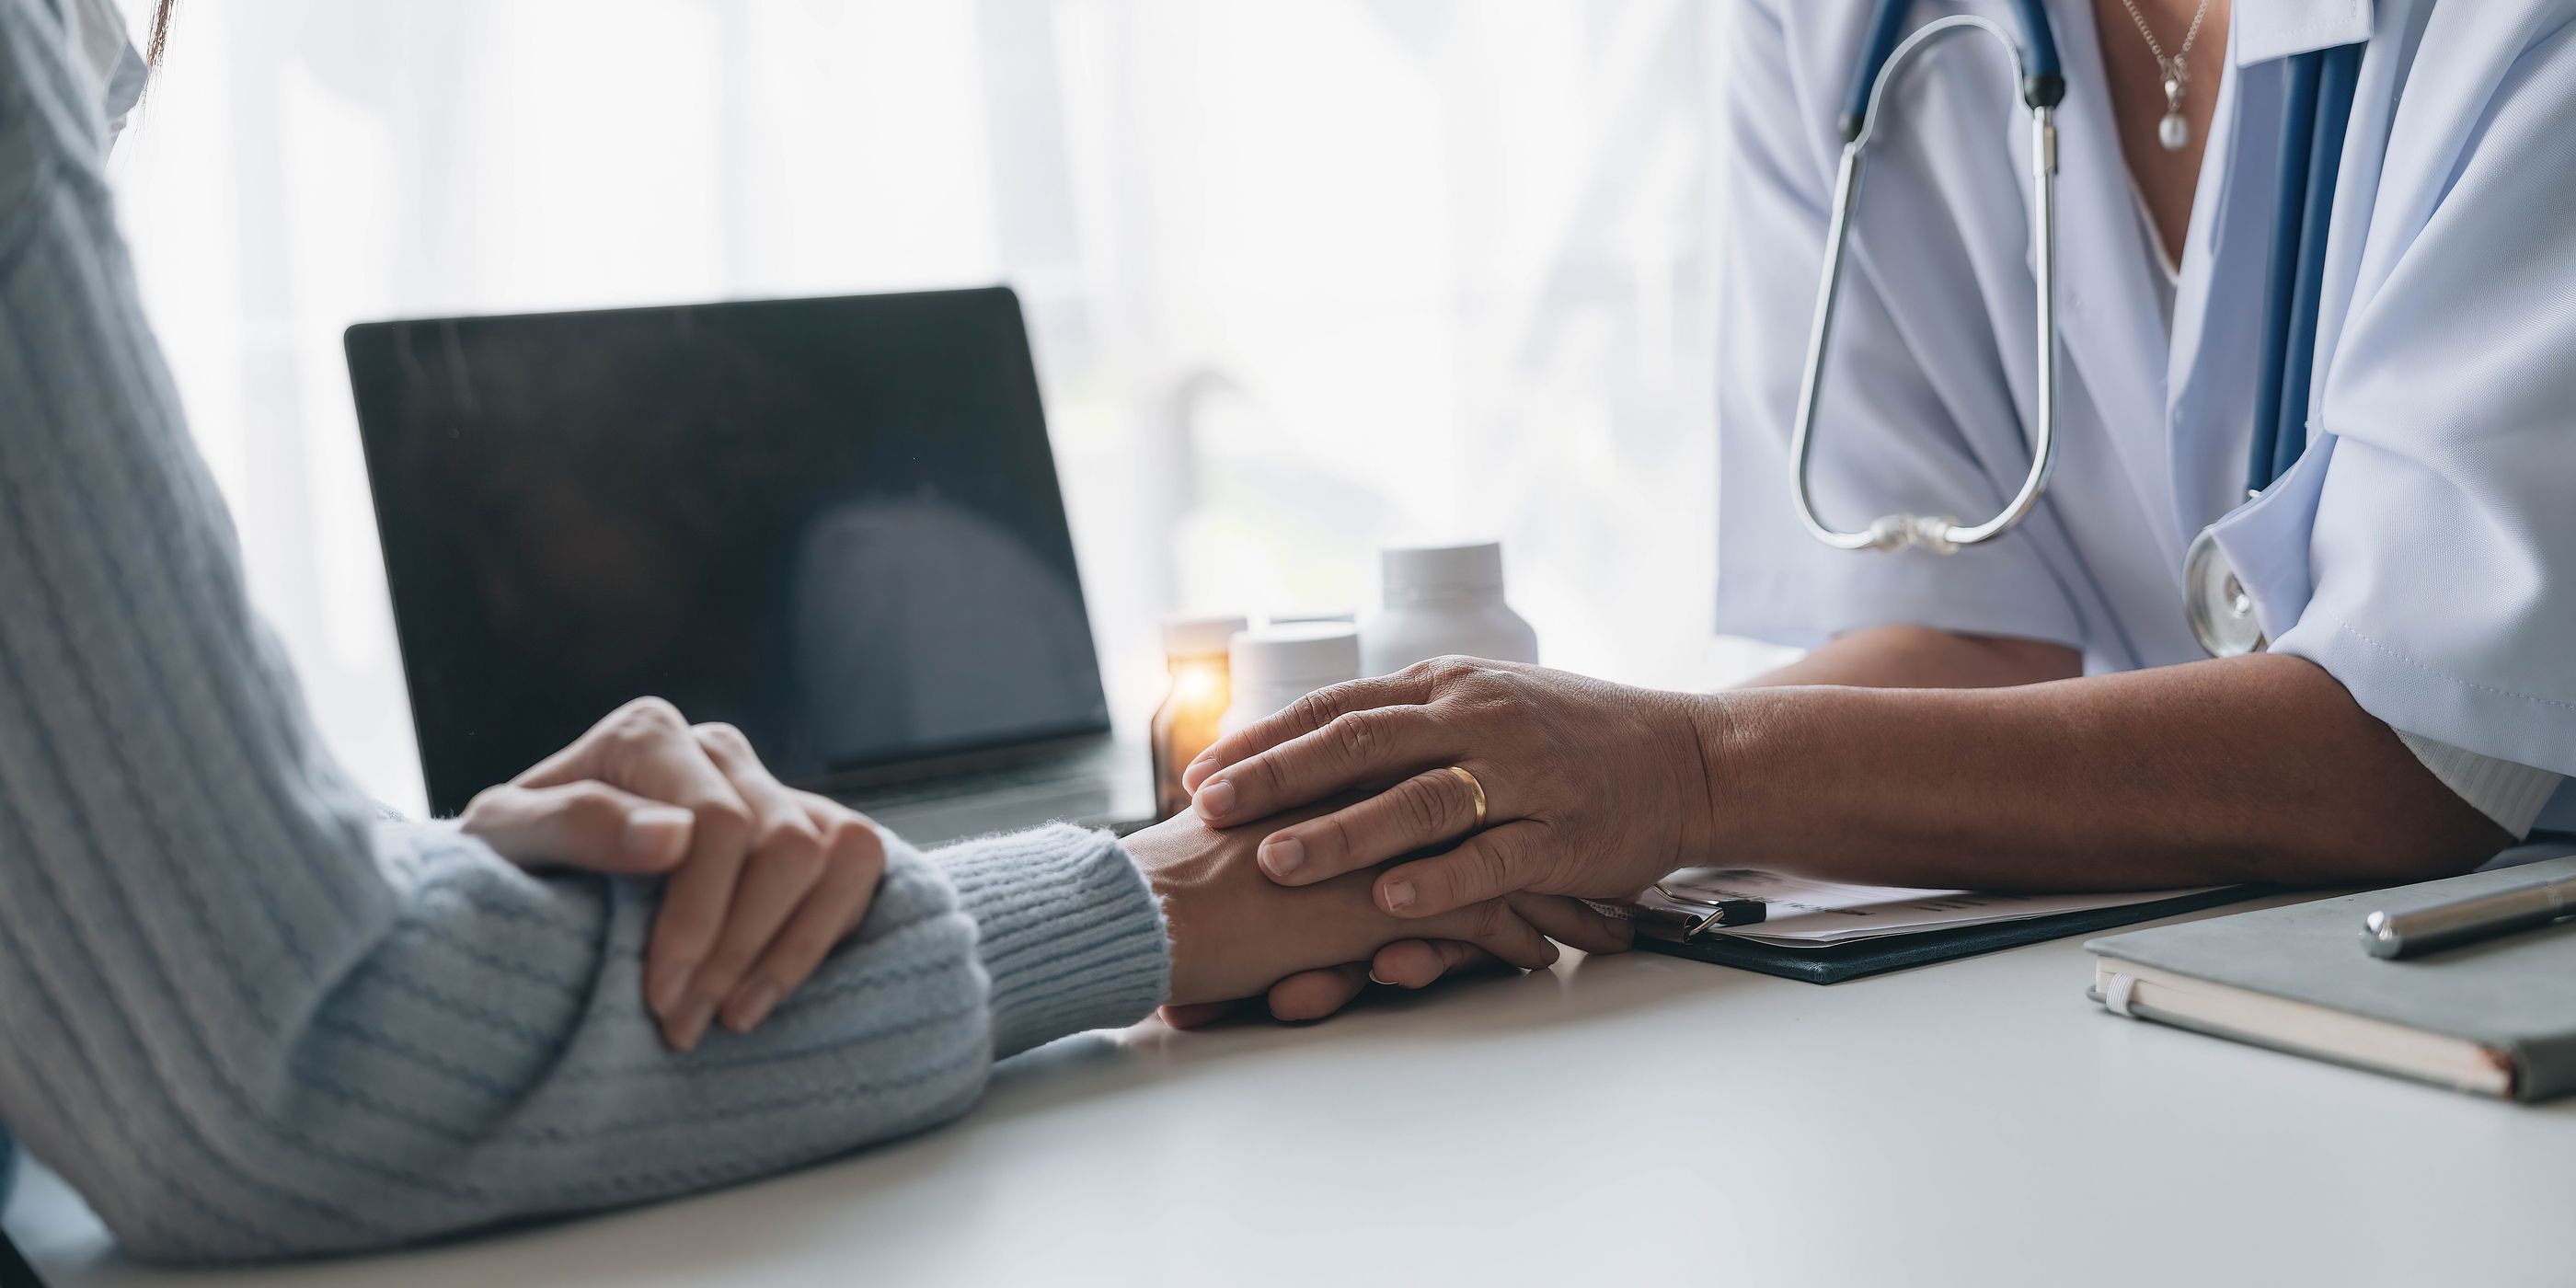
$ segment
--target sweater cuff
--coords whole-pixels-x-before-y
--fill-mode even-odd
[[[996,1060],[1075,1032],[1133,1024],[1149,1014],[1169,993],[1170,947],[1164,917],[1146,880],[1114,836],[1067,825],[963,842],[928,856],[950,879],[962,908],[978,925],[978,956],[990,982],[990,1010]]]

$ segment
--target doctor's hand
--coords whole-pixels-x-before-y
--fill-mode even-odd
[[[1360,873],[1291,890],[1267,880],[1254,859],[1262,827],[1219,831],[1187,813],[1126,838],[1125,846],[1165,908],[1172,948],[1172,974],[1166,1013],[1184,1027],[1228,1002],[1262,996],[1303,973],[1366,962],[1390,945],[1427,937],[1459,943],[1513,966],[1537,970],[1555,962],[1559,952],[1539,923],[1561,930],[1570,942],[1602,944],[1617,934],[1600,917],[1570,900],[1528,900],[1534,919],[1500,899],[1471,904],[1432,918],[1397,919],[1373,904],[1368,873]]]
[[[478,795],[462,815],[461,827],[522,867],[561,866],[627,876],[668,876],[646,951],[645,998],[668,1046],[693,1050],[712,1021],[742,1033],[758,1025],[863,918],[885,869],[884,841],[869,819],[828,799],[787,788],[764,767],[738,729],[722,724],[690,725],[670,703],[647,697],[622,707],[565,748],[512,781]]]
[[[1517,891],[1602,898],[1625,898],[1678,867],[1705,860],[1710,823],[1708,786],[1692,697],[1622,686],[1536,666],[1443,657],[1383,678],[1338,685],[1222,738],[1185,771],[1197,813],[1214,825],[1234,825],[1351,790],[1369,795],[1313,818],[1270,828],[1258,852],[1271,879],[1290,886],[1337,879],[1432,848],[1448,852],[1395,863],[1373,877],[1374,902],[1396,918],[1428,918]],[[1478,788],[1486,817],[1478,828]]]

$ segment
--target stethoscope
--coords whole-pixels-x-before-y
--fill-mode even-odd
[[[1811,536],[1838,549],[1894,552],[1913,545],[1943,555],[1992,540],[2013,528],[2037,506],[2055,464],[2058,441],[2056,282],[2056,111],[2065,91],[2053,29],[2041,0],[2014,0],[2023,36],[2018,44],[1994,21],[1975,15],[1946,16],[1903,35],[1910,0],[1878,0],[1840,124],[1843,143],[1791,448],[1795,510]],[[1943,38],[1973,30],[1990,36],[2006,49],[2029,122],[2037,358],[2036,409],[2031,466],[2015,495],[1991,518],[1968,526],[1950,518],[1891,513],[1853,532],[1833,528],[1818,515],[1809,479],[1818,404],[1864,157],[1881,121],[1890,87],[1911,58]],[[2290,470],[2303,451],[2331,210],[2363,46],[2351,45],[2291,57],[2278,200],[2271,236],[2265,319],[2266,348],[2260,374],[2246,488],[2248,503]],[[2185,615],[2199,644],[2214,657],[2240,656],[2266,646],[2251,599],[2207,528],[2192,541],[2185,558]]]

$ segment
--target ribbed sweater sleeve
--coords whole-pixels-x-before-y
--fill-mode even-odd
[[[1077,1029],[1140,1019],[1164,992],[1169,947],[1147,884],[1112,838],[1064,827],[922,855],[898,844],[866,922],[764,1026],[745,1038],[718,1031],[690,1056],[663,1050],[638,997],[641,948],[655,907],[653,887],[522,872],[446,825],[382,822],[320,749],[280,659],[248,608],[228,519],[186,433],[114,227],[91,89],[61,57],[59,21],[44,0],[0,0],[0,1122],[84,1194],[129,1252],[157,1260],[240,1260],[379,1247],[509,1219],[642,1201],[787,1168],[950,1118],[976,1098],[996,1057]]]

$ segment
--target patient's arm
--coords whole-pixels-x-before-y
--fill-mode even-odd
[[[1397,922],[1370,906],[1364,874],[1340,889],[1283,890],[1253,868],[1254,833],[1218,834],[1187,818],[1137,839],[1134,858],[1110,837],[1063,826],[921,854],[890,840],[869,910],[767,1022],[745,1036],[717,1030],[691,1055],[667,1049],[645,1004],[644,951],[659,883],[525,872],[449,825],[384,823],[331,763],[246,599],[227,517],[188,437],[114,228],[88,82],[64,64],[46,0],[0,0],[0,1122],[82,1191],[128,1251],[154,1259],[231,1260],[380,1247],[507,1219],[641,1202],[779,1170],[943,1121],[974,1101],[995,1059],[1067,1032],[1139,1020],[1159,1001],[1236,997],[1294,970],[1359,957],[1398,934],[1439,933],[1533,960],[1548,951],[1527,926],[1484,909],[1437,926]]]
[[[1168,953],[1154,896],[1112,838],[1062,828],[925,856],[897,847],[868,917],[768,1024],[747,1038],[719,1032],[693,1057],[666,1051],[643,1007],[637,973],[655,889],[593,876],[534,877],[443,825],[383,824],[329,761],[246,601],[231,533],[144,319],[101,171],[94,89],[63,60],[51,5],[0,0],[0,1122],[85,1194],[129,1250],[151,1258],[232,1259],[379,1246],[499,1219],[633,1202],[768,1172],[942,1120],[974,1100],[994,1057],[1081,1028],[1134,1021],[1165,995]]]

